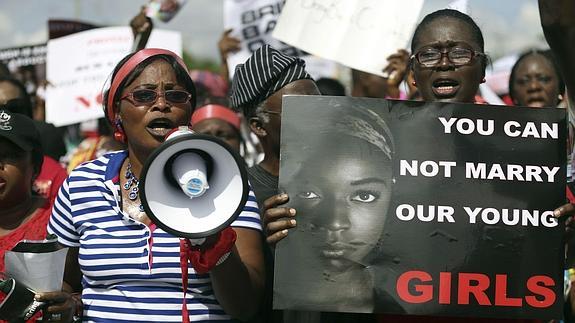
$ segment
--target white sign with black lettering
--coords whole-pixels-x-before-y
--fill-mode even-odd
[[[387,57],[398,50],[407,47],[416,25],[424,0],[397,1],[392,0],[291,0],[287,1],[273,34],[275,38],[320,57],[338,62],[352,68],[375,74],[382,75],[382,70],[387,64]]]
[[[232,77],[236,65],[245,62],[253,52],[266,43],[289,56],[302,56],[304,53],[294,47],[285,44],[273,38],[272,33],[284,5],[285,0],[226,0],[224,3],[224,23],[225,29],[233,29],[231,36],[241,41],[241,50],[235,53],[230,54],[227,61],[230,75]]]

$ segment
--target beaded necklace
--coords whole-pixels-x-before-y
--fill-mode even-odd
[[[125,174],[126,181],[123,186],[124,190],[128,191],[128,196],[131,201],[135,201],[138,199],[139,195],[139,181],[137,177],[133,174],[130,161],[128,161],[128,162]],[[140,202],[139,207],[139,211],[144,213],[144,209],[142,204]]]

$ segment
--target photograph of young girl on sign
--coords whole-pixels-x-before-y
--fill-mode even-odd
[[[388,124],[382,117],[366,106],[341,106],[335,98],[308,98],[309,106],[321,104],[321,108],[311,109],[300,115],[308,121],[299,120],[297,115],[288,119],[282,131],[286,132],[282,142],[282,168],[280,172],[280,186],[290,197],[290,206],[298,210],[297,227],[276,247],[279,252],[276,256],[276,277],[292,277],[281,281],[276,280],[276,299],[281,302],[296,304],[298,308],[307,308],[315,311],[362,312],[373,312],[375,304],[374,273],[368,260],[370,253],[378,246],[387,216],[393,182],[392,176],[393,140]],[[290,136],[298,136],[289,128],[298,120],[299,136],[305,136],[306,140],[290,141]],[[314,130],[304,134],[299,129],[311,129],[300,125],[313,119]]]

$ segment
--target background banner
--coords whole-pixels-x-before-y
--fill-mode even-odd
[[[13,76],[22,82],[25,86],[28,93],[32,96],[34,96],[38,88],[45,79],[46,69],[46,43],[26,46],[0,49],[0,61],[6,65]]]
[[[564,227],[552,218],[552,210],[565,203],[565,111],[560,109],[511,108],[484,105],[431,103],[343,97],[285,96],[283,102],[280,189],[291,197],[288,206],[297,209],[297,225],[276,247],[274,298],[274,308],[332,312],[395,313],[422,315],[549,319],[562,317],[564,255],[562,237]]]
[[[129,53],[132,46],[133,38],[130,27],[106,27],[81,32],[49,41],[47,49],[47,79],[49,85],[46,89],[46,122],[52,123],[56,126],[63,126],[103,117],[102,100],[101,96],[106,80],[110,77],[114,67],[123,57]],[[172,31],[160,30],[153,30],[147,45],[148,48],[164,48],[181,55],[182,51],[182,42],[180,33]]]

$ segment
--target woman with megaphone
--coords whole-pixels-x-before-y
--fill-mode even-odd
[[[195,87],[181,58],[169,51],[161,49],[143,49],[122,59],[112,73],[110,84],[103,97],[106,116],[114,128],[114,139],[126,143],[128,150],[111,153],[75,168],[62,186],[53,211],[48,230],[58,236],[60,243],[70,248],[65,277],[67,291],[55,297],[63,299],[75,293],[82,293],[76,315],[87,321],[125,320],[142,322],[211,321],[245,320],[256,312],[264,282],[262,252],[260,236],[261,226],[255,198],[251,189],[245,206],[235,221],[222,231],[209,235],[200,246],[191,246],[190,239],[180,237],[166,231],[164,226],[153,221],[154,217],[142,206],[141,177],[144,166],[174,128],[187,126],[195,106]]]

